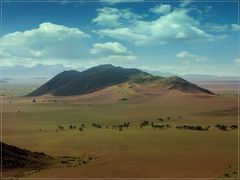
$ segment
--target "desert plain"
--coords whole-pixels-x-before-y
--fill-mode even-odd
[[[84,163],[76,161],[60,162],[61,165],[54,165],[37,169],[19,169],[3,171],[3,177],[46,178],[134,178],[216,178],[238,178],[238,129],[231,129],[231,125],[238,125],[238,102],[237,89],[224,84],[229,93],[221,94],[216,88],[217,95],[194,94],[171,90],[158,86],[146,87],[142,85],[123,83],[123,84],[110,87],[90,94],[78,96],[55,96],[47,95],[36,97],[26,97],[7,93],[2,97],[3,119],[2,124],[3,142],[12,145],[35,152],[43,152],[55,158],[61,157],[78,158],[91,157]],[[179,129],[175,128],[183,125],[209,127],[206,131]],[[160,125],[165,124],[170,126],[164,129],[154,128],[149,125],[139,127],[143,121]],[[129,122],[129,127],[118,128],[114,127],[125,122]],[[229,127],[226,131],[216,127],[217,123]],[[100,124],[101,128],[95,127],[91,124]],[[214,86],[210,89],[214,93]]]

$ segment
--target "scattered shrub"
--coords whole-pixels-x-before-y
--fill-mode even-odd
[[[231,176],[227,173],[225,173],[224,176],[228,177]]]
[[[164,122],[163,118],[159,118],[157,119],[161,122]]]
[[[147,126],[149,125],[149,121],[145,121],[147,120],[143,121],[140,125],[140,128],[144,128],[142,127]]]
[[[98,124],[92,123],[92,126],[98,128],[102,128],[102,126]]]
[[[62,164],[69,164],[69,161],[61,161]]]
[[[231,125],[230,127],[232,130],[237,129],[238,129],[238,126],[236,125]]]
[[[58,128],[61,130],[64,130],[64,127],[59,125],[58,124]]]
[[[129,99],[126,98],[121,98],[120,101],[125,101]]]
[[[227,130],[228,126],[224,125],[216,124],[218,125],[214,126],[220,130],[227,131],[228,129]]]
[[[208,127],[196,126],[184,125],[182,126],[176,126],[176,129],[181,130],[193,130],[204,131],[208,131],[210,127],[209,125]]]

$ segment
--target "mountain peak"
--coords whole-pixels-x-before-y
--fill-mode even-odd
[[[187,81],[182,78],[178,76],[171,76],[167,78],[165,78],[164,83],[164,84],[168,86],[169,89],[179,90],[183,92],[198,93],[200,93],[213,94],[211,95],[215,94],[206,89],[200,87]]]
[[[29,96],[38,96],[46,94],[52,94],[58,96],[80,95],[92,93],[111,86],[116,85],[127,82],[131,82],[139,84],[158,82],[161,84],[166,86],[170,89],[181,90],[179,91],[185,92],[202,93],[213,94],[209,91],[201,88],[196,85],[189,82],[177,76],[172,76],[168,78],[164,78],[159,76],[154,76],[138,69],[132,68],[124,68],[117,66],[117,67],[110,64],[105,64],[103,65],[96,66],[81,72],[76,71],[72,70],[63,72],[59,74],[53,78],[45,84],[28,95]]]
[[[101,64],[103,65],[99,65],[92,68],[115,68],[115,66],[111,64]]]
[[[104,64],[106,65],[101,65],[93,67],[84,71],[80,72],[72,70],[63,72],[59,74],[42,86],[28,95],[29,96],[38,96],[46,94],[51,94],[59,96],[78,95],[91,93],[113,85],[116,85],[128,81],[134,77],[142,76],[148,74],[138,69],[128,69],[120,67],[116,67],[110,64]]]

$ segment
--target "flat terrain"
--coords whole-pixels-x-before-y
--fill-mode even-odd
[[[238,90],[238,81],[200,81],[195,83],[199,84],[198,85],[211,91],[213,91],[218,94],[225,95],[236,95]]]
[[[125,85],[111,87],[95,93],[81,96],[61,97],[43,96],[34,98],[26,97],[3,96],[3,142],[33,151],[43,152],[55,157],[62,156],[82,157],[90,154],[98,157],[93,161],[87,164],[76,165],[71,163],[65,166],[48,168],[35,171],[22,171],[22,177],[47,178],[51,177],[58,178],[82,177],[122,178],[200,178],[237,177],[237,131],[230,129],[226,131],[220,130],[214,126],[218,124],[230,126],[239,124],[236,114],[237,108],[237,96],[216,96],[196,94],[187,94],[176,91],[169,91],[160,87],[145,88],[137,85],[133,87]],[[161,129],[145,126],[141,129],[139,124],[146,120],[158,124],[169,124],[172,128]],[[205,127],[210,126],[209,131],[185,130],[177,130],[176,126],[183,125],[201,126]],[[130,127],[119,130],[110,127],[130,121]],[[5,171],[4,177],[15,176],[11,171]],[[100,124],[102,128],[93,127],[91,123]],[[216,113],[222,111],[230,112],[225,115]],[[79,128],[82,124],[86,125],[81,132]],[[76,126],[76,129],[69,129],[70,125]],[[65,127],[61,131],[58,126]],[[164,122],[158,121],[162,117]],[[33,98],[37,102],[32,102]]]

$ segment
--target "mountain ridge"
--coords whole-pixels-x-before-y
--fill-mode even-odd
[[[106,88],[110,86],[117,85],[126,82],[131,82],[140,84],[157,82],[158,83],[164,85],[170,89],[179,90],[183,92],[194,92],[199,93],[214,94],[209,91],[187,81],[177,76],[173,76],[166,78],[159,76],[154,76],[150,74],[135,68],[123,68],[119,66],[114,66],[110,64],[106,64],[93,67],[81,72],[75,71],[76,70],[64,71],[57,75],[37,89],[26,96],[39,96],[47,94],[51,94],[57,96],[63,96],[80,95],[92,93],[99,90]]]

